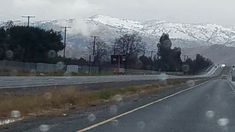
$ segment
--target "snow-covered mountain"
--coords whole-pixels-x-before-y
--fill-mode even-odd
[[[178,23],[174,23],[163,21],[154,20],[142,22],[134,21],[126,19],[113,18],[108,16],[97,15],[86,19],[78,19],[62,20],[58,20],[43,22],[36,22],[35,25],[45,28],[51,28],[55,29],[60,30],[60,27],[65,25],[67,26],[71,26],[70,34],[71,36],[79,34],[86,36],[97,35],[103,38],[112,40],[116,37],[120,36],[121,34],[134,32],[139,34],[147,38],[151,38],[156,40],[164,33],[169,33],[171,38],[174,40],[188,41],[195,42],[205,43],[210,45],[217,44],[222,44],[232,46],[235,44],[235,28],[226,28],[222,26],[214,24],[192,24]]]
[[[161,33],[169,33],[171,38],[173,39],[177,39],[191,41],[200,41],[205,42],[209,44],[222,44],[231,45],[235,40],[235,29],[231,28],[226,28],[219,25],[213,24],[195,24],[173,23],[164,21],[160,21],[154,20],[142,22],[128,20],[126,19],[122,19],[114,18],[106,16],[97,15],[88,19],[88,21],[97,23],[98,24],[102,24],[117,31],[122,32],[136,32],[144,36],[149,37],[153,37],[157,38],[163,34]]]
[[[69,35],[68,42],[69,40],[68,56],[78,56],[85,55],[87,49],[86,47],[90,44],[92,40],[91,36],[96,35],[98,36],[111,46],[116,38],[123,34],[128,33],[137,33],[143,37],[143,40],[147,43],[146,47],[152,50],[157,48],[156,45],[162,33],[168,33],[173,42],[174,46],[178,46],[182,48],[188,48],[204,46],[208,46],[216,44],[231,46],[235,47],[235,28],[227,28],[219,25],[213,24],[195,24],[177,23],[173,23],[164,21],[154,20],[142,22],[134,21],[126,19],[121,19],[107,16],[98,15],[83,19],[56,20],[50,21],[39,21],[34,23],[34,25],[45,29],[54,29],[62,32],[61,26],[68,26],[73,27],[68,30]]]

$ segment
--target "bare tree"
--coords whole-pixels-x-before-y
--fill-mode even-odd
[[[92,44],[88,46],[88,48],[91,54],[94,52],[94,56],[93,65],[98,66],[100,72],[102,68],[102,63],[108,58],[109,48],[107,44],[102,40],[97,38],[95,44],[95,46]],[[94,47],[94,51],[93,49]]]
[[[125,55],[126,57],[126,61],[125,68],[127,68],[129,66],[133,67],[138,60],[138,55],[143,52],[144,52],[145,48],[145,46],[143,42],[142,43],[142,39],[139,35],[135,34],[126,34],[115,40],[115,46],[114,50],[116,55]]]

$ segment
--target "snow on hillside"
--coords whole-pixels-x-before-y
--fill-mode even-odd
[[[98,15],[93,17],[92,17],[88,20],[103,24],[109,27],[115,28],[117,30],[122,30],[127,32],[130,31],[134,31],[140,34],[147,36],[151,36],[158,37],[162,35],[162,33],[169,33],[171,38],[176,39],[180,39],[192,41],[202,41],[213,44],[229,44],[235,41],[235,30],[231,28],[226,28],[219,25],[213,24],[191,24],[173,23],[162,21],[147,21],[142,23],[125,19],[112,18],[112,17]]]
[[[83,34],[84,36],[88,36],[94,34],[98,35],[107,39],[107,38],[119,36],[125,33],[129,33],[134,32],[139,34],[145,37],[149,37],[157,39],[164,33],[168,33],[172,39],[177,39],[189,41],[198,41],[205,42],[209,44],[218,44],[233,45],[235,38],[235,27],[230,28],[226,28],[219,25],[213,24],[192,24],[178,23],[174,23],[163,21],[154,20],[142,22],[134,21],[126,19],[121,19],[107,16],[97,15],[84,19],[75,19],[63,20],[41,21],[36,22],[32,25],[41,27],[46,29],[50,29],[61,30],[61,26],[70,26],[73,28],[68,32],[72,35]]]
[[[31,25],[38,27],[46,29],[53,29],[59,31],[63,31],[62,26],[69,26],[73,28],[68,29],[68,44],[71,46],[68,46],[68,53],[70,53],[70,56],[75,57],[83,55],[86,53],[87,47],[91,42],[91,36],[96,35],[98,36],[108,44],[112,46],[115,39],[116,38],[126,33],[137,33],[142,36],[146,44],[147,49],[152,50],[156,49],[158,47],[156,45],[162,33],[168,33],[173,42],[173,46],[178,46],[182,48],[188,48],[204,46],[208,46],[216,44],[231,46],[235,47],[235,27],[227,28],[219,25],[213,24],[197,24],[177,23],[173,23],[164,21],[154,20],[142,22],[135,21],[126,19],[121,19],[107,16],[98,15],[83,19],[56,20],[42,21],[35,22]],[[19,22],[16,23],[20,26]],[[4,25],[2,22],[0,25]]]

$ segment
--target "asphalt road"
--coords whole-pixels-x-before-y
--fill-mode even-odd
[[[96,109],[80,114],[72,114],[66,117],[40,118],[27,120],[11,125],[6,129],[0,129],[0,131],[6,132],[14,131],[37,132],[49,129],[48,132],[81,132],[85,131],[94,132],[234,132],[235,130],[235,87],[228,79],[215,79],[193,87],[182,89],[177,92],[173,92],[170,94],[159,97],[158,95],[154,96],[141,97],[136,100],[138,101],[120,102],[120,104],[109,106],[105,109]],[[228,71],[221,76],[228,75],[229,71]]]
[[[207,77],[211,76],[222,69],[214,67],[206,73],[202,75],[194,76],[175,76],[163,74],[159,75],[129,75],[109,76],[72,76],[52,77],[45,76],[41,77],[36,76],[20,77],[11,76],[5,77],[0,77],[0,89],[15,88],[29,88],[45,86],[55,86],[70,85],[85,84],[98,83],[117,82],[137,81],[154,80],[163,80],[167,79],[184,78],[206,77]]]
[[[113,119],[113,121],[102,124],[102,123],[87,129],[88,131],[95,132],[156,132],[235,132],[235,102],[234,104],[235,97],[235,93],[234,88],[229,81],[225,80],[213,80],[203,85],[176,95],[172,96],[161,101],[154,102],[154,103],[145,107],[142,107],[136,111],[130,111],[130,113],[124,115],[118,118]]]

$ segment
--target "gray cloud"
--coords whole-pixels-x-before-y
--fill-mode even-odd
[[[234,25],[235,19],[232,15],[235,10],[234,6],[235,2],[232,0],[0,0],[0,19],[23,19],[19,17],[22,15],[30,15],[32,14],[37,16],[37,19],[50,19],[73,18],[79,18],[88,17],[97,14],[109,15],[114,17],[127,18],[141,21],[151,19],[156,19],[176,22],[195,23],[214,23],[226,25]]]

